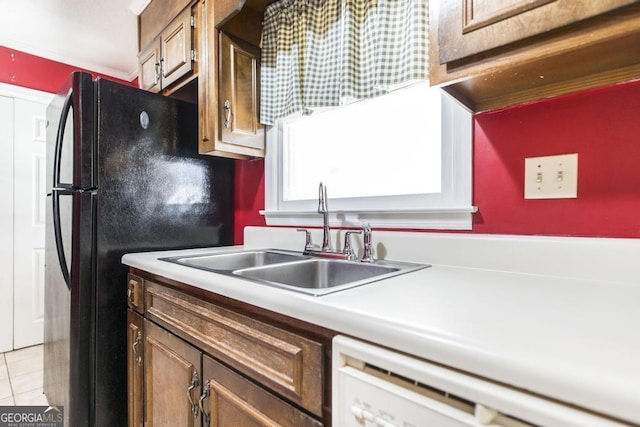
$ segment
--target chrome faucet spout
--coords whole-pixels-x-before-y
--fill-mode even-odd
[[[322,251],[330,251],[329,238],[330,234],[329,219],[329,213],[327,203],[327,193],[326,188],[321,181],[319,187],[319,192],[318,213],[321,213],[323,216],[323,236]]]

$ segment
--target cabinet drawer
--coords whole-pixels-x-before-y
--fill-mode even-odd
[[[144,279],[140,277],[133,274],[129,273],[127,283],[127,298],[129,306],[136,311],[140,313],[144,312],[143,290],[144,284]]]
[[[298,335],[228,310],[173,289],[148,281],[145,286],[146,317],[152,319],[211,355],[261,383],[278,394],[307,409],[318,416],[322,415],[322,387],[324,375],[323,349],[321,344]]]
[[[239,426],[258,425],[262,426],[303,427],[322,427],[322,423],[269,393],[211,358],[203,356],[203,382],[204,392],[209,398],[209,412],[204,414],[206,425],[211,427],[228,425]]]

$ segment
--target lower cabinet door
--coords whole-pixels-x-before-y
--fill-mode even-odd
[[[179,338],[145,319],[144,324],[145,333],[144,344],[145,370],[145,426],[171,426],[192,427],[201,425],[201,416],[198,404],[198,400],[201,394],[201,378],[200,374],[201,352]]]
[[[144,402],[143,387],[143,368],[144,364],[143,349],[143,317],[129,308],[128,313],[128,328],[127,337],[128,343],[127,347],[128,385],[128,427],[139,427],[143,426],[143,406]]]
[[[324,424],[265,390],[204,354],[203,359],[203,394],[200,402],[210,402],[202,404],[204,422],[203,426],[220,427],[272,427],[276,426],[291,427],[320,427]]]

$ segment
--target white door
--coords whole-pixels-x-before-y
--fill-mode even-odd
[[[46,104],[15,98],[14,105],[14,246],[14,298],[13,345],[14,349],[42,343],[43,339],[44,299],[44,236],[46,188]]]
[[[0,353],[13,349],[13,123],[13,98],[0,96]]]

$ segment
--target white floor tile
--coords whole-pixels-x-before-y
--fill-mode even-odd
[[[43,393],[42,389],[38,389],[19,394],[16,394],[14,397],[16,405],[48,405],[46,397]]]
[[[8,378],[8,373],[7,366],[5,361],[4,354],[0,354],[0,381]]]
[[[6,353],[5,354],[6,359],[8,366],[13,362],[29,359],[38,358],[43,359],[43,345],[34,346],[21,349]]]
[[[5,399],[12,396],[12,391],[10,381],[7,379],[3,379],[5,380],[0,380],[0,399]]]
[[[10,380],[14,396],[15,395],[23,393],[37,389],[43,389],[43,370],[30,372],[22,375],[17,376],[11,375]]]
[[[11,397],[0,399],[0,406],[15,406],[15,403],[13,398],[11,395]]]
[[[39,345],[1,354],[0,352],[0,406],[27,405],[48,405],[46,397],[42,392],[43,380],[43,346]]]
[[[10,378],[13,378],[30,373],[39,371],[43,371],[43,358],[36,356],[30,358],[24,359],[7,361],[7,367]]]

